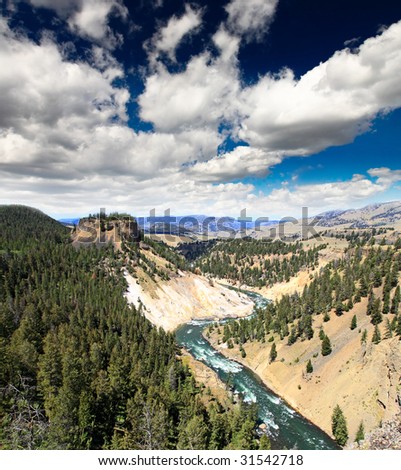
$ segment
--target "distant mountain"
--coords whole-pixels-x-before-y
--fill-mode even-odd
[[[316,216],[319,221],[317,225],[331,227],[341,225],[346,225],[352,228],[378,227],[401,222],[401,201],[394,201],[392,202],[380,203],[369,205],[359,209],[342,210],[330,211],[322,213]]]
[[[197,234],[204,234],[205,232],[214,233],[222,232],[230,230],[237,232],[244,228],[245,224],[234,217],[218,217],[195,214],[197,215],[177,216],[145,217],[138,217],[136,218],[140,227],[145,233],[186,235]],[[252,231],[255,227],[255,221],[246,222],[246,228]],[[270,221],[259,224],[263,226],[275,225],[278,221]]]
[[[59,222],[64,225],[69,226],[78,225],[80,218],[65,218],[61,219],[58,219],[58,223]]]

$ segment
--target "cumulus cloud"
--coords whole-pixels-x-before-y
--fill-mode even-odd
[[[145,89],[138,99],[141,119],[153,123],[157,130],[166,131],[174,131],[186,128],[212,126],[217,128],[222,120],[232,120],[236,112],[235,106],[236,98],[239,88],[238,72],[236,55],[239,43],[237,38],[233,37],[223,30],[219,30],[214,37],[214,42],[220,50],[220,55],[215,59],[207,52],[194,57],[190,60],[184,72],[180,73],[172,73],[162,65],[151,75],[145,80]]]
[[[186,4],[185,13],[180,17],[174,16],[170,18],[167,24],[159,29],[148,45],[150,61],[155,62],[161,53],[166,54],[173,62],[175,59],[175,50],[185,36],[197,29],[200,26],[202,14],[201,10],[196,10]]]
[[[339,146],[353,141],[356,136],[369,130],[373,119],[380,113],[384,113],[401,106],[401,83],[398,79],[401,74],[401,21],[390,27],[377,36],[366,40],[356,52],[346,49],[336,52],[330,59],[314,68],[298,80],[289,68],[274,76],[269,74],[260,78],[256,84],[249,86],[241,84],[237,58],[239,43],[238,39],[221,26],[213,39],[220,52],[219,56],[213,58],[206,52],[192,58],[182,73],[172,73],[162,66],[146,79],[144,92],[138,99],[142,119],[153,123],[158,131],[169,132],[200,126],[216,129],[222,123],[229,123],[232,130],[232,137],[247,142],[254,151],[264,155],[264,166],[260,159],[258,165],[243,166],[244,159],[237,161],[236,154],[230,154],[219,160],[212,153],[210,164],[194,168],[194,174],[198,175],[205,169],[213,169],[209,177],[216,181],[219,173],[224,180],[229,173],[217,169],[230,160],[234,167],[240,163],[231,173],[237,177],[246,176],[254,169],[256,175],[263,174],[262,166],[267,172],[269,165],[278,164],[276,159],[271,159],[272,154],[286,157],[297,155],[307,156],[332,146]]]
[[[268,154],[266,151],[245,146],[238,146],[232,151],[219,156],[214,157],[206,162],[202,162],[195,165],[190,169],[189,174],[194,178],[200,181],[213,182],[223,182],[230,181],[248,176],[264,176],[268,173],[268,169],[282,161],[282,156],[277,153],[272,153]]]
[[[245,38],[250,40],[254,39],[259,40],[265,35],[276,11],[278,0],[231,0],[226,6],[225,8],[228,14],[227,25],[230,30],[235,34],[243,35]]]
[[[363,205],[372,198],[383,193],[390,188],[393,182],[401,180],[401,170],[391,170],[386,168],[368,170],[368,174],[377,180],[373,181],[364,175],[355,174],[350,180],[304,185],[296,185],[293,189],[284,184],[281,188],[275,189],[267,196],[262,194],[256,195],[252,193],[248,194],[246,200],[251,213],[273,217],[291,216],[300,217],[301,207],[308,207],[310,215],[315,215],[323,210],[338,209],[346,209],[355,204],[359,206]]]
[[[166,173],[171,169],[178,173],[181,166],[195,160],[201,160],[214,152],[221,141],[217,131],[205,128],[183,129],[179,132],[171,133],[162,132],[154,133],[136,132],[127,126],[126,106],[130,96],[128,90],[114,85],[115,78],[123,78],[123,71],[116,63],[105,58],[98,50],[94,52],[96,67],[79,61],[75,63],[65,60],[55,44],[48,40],[38,44],[12,33],[3,21],[4,34],[0,35],[0,60],[3,66],[0,71],[0,168],[4,171],[20,175],[40,175],[49,178],[67,179],[76,178],[81,174],[92,175],[96,173],[106,176],[129,174],[132,180],[142,180],[152,178],[162,167]]]
[[[138,132],[129,127],[126,108],[131,98],[128,89],[117,85],[125,78],[123,69],[103,47],[93,45],[88,62],[68,60],[50,37],[38,44],[10,31],[5,21],[0,19],[0,171],[1,177],[0,198],[2,202],[19,202],[38,206],[47,212],[68,215],[83,214],[103,206],[142,214],[154,207],[169,207],[176,213],[206,212],[218,215],[238,215],[239,208],[248,208],[248,213],[273,216],[297,213],[303,204],[320,213],[322,209],[347,207],[354,202],[362,202],[384,192],[401,179],[401,170],[371,168],[366,176],[356,175],[348,181],[301,186],[284,186],[269,193],[257,193],[254,185],[235,182],[246,176],[264,176],[285,158],[294,155],[309,155],[330,146],[352,141],[359,133],[369,129],[371,120],[379,114],[401,106],[401,56],[401,22],[391,26],[380,35],[365,41],[357,51],[343,50],[298,79],[287,69],[277,76],[266,75],[250,86],[241,82],[238,55],[240,39],[232,33],[227,24],[220,27],[212,39],[219,53],[214,55],[206,51],[190,59],[183,71],[172,73],[160,61],[145,80],[143,93],[138,97],[140,118],[153,124],[154,132]],[[80,30],[94,28],[90,34],[99,38],[108,35],[107,7],[93,23],[81,16]],[[84,12],[83,2],[51,2],[57,13],[71,23],[77,13]],[[167,54],[175,50],[185,30],[181,25],[173,35],[157,36],[155,44]],[[215,153],[227,136],[242,142],[236,149],[221,155]],[[49,6],[47,0],[30,0],[38,6]],[[250,34],[252,27],[243,27],[244,34]]]
[[[63,18],[67,18],[75,10],[82,7],[83,0],[28,0],[32,5],[36,7],[49,8],[54,10],[59,16]]]
[[[401,181],[401,170],[391,170],[385,167],[376,168],[368,170],[369,176],[377,178],[377,182],[387,188],[391,186],[394,183]]]
[[[185,174],[179,174],[175,171],[155,172],[150,180],[142,181],[134,181],[130,175],[118,175],[110,176],[106,179],[100,174],[87,174],[66,180],[54,178],[50,179],[42,176],[23,176],[17,179],[12,175],[0,171],[2,185],[0,189],[0,200],[4,203],[18,202],[36,206],[49,213],[67,216],[84,215],[105,206],[109,210],[122,210],[145,216],[154,208],[158,208],[157,213],[161,215],[160,210],[170,208],[173,214],[183,214],[198,213],[202,210],[212,215],[238,217],[241,209],[247,209],[247,214],[275,219],[285,216],[301,217],[301,207],[308,207],[310,216],[319,213],[323,210],[347,208],[351,205],[362,206],[371,198],[384,193],[389,186],[361,175],[357,175],[346,181],[307,185],[298,185],[293,188],[286,186],[274,190],[268,195],[256,193],[254,185],[241,183],[214,184],[194,180]]]
[[[128,10],[123,4],[121,0],[26,0],[36,7],[42,7],[54,10],[62,19],[66,20],[71,30],[82,36],[95,40],[110,48],[115,47],[119,40],[108,25],[108,19],[111,14],[116,14],[124,18],[128,15]]]
[[[347,49],[337,52],[327,61],[319,65],[297,80],[291,70],[285,70],[278,76],[265,75],[255,86],[245,88],[242,93],[243,112],[245,117],[241,124],[239,136],[252,145],[272,150],[282,151],[287,154],[308,155],[322,150],[330,146],[341,145],[351,142],[357,135],[369,129],[371,120],[379,113],[401,107],[401,81],[398,79],[401,73],[401,22],[397,22],[376,37],[367,39],[355,53]]]

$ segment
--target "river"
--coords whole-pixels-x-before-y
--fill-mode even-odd
[[[202,362],[216,372],[221,380],[225,382],[229,379],[235,390],[243,395],[245,402],[257,402],[260,421],[266,423],[273,449],[299,449],[303,450],[320,449],[329,450],[338,448],[334,441],[325,433],[294,410],[282,399],[276,395],[263,384],[260,378],[249,369],[238,363],[225,357],[211,346],[202,336],[202,332],[211,321],[193,321],[182,326],[176,332],[177,342],[192,354],[194,358]],[[245,292],[258,305],[264,305],[268,300],[253,292]]]

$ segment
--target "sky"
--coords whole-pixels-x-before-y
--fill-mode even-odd
[[[83,216],[103,208],[147,216],[153,208],[158,216],[168,209],[175,215],[198,214],[238,217],[244,208],[251,217],[301,217],[301,207],[308,207],[311,216],[327,210],[362,207],[370,203],[401,200],[401,2],[390,0],[213,0],[209,1],[151,0],[0,0],[0,204],[29,204],[57,218]]]

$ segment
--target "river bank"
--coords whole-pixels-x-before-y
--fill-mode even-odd
[[[393,418],[400,410],[398,403],[399,372],[401,368],[401,354],[398,338],[393,338],[376,345],[372,344],[370,340],[373,333],[373,326],[366,315],[366,306],[364,301],[351,312],[341,317],[333,315],[330,322],[324,323],[324,330],[332,340],[333,353],[325,357],[320,355],[321,343],[317,333],[323,324],[321,315],[314,319],[315,336],[311,341],[300,341],[289,347],[275,335],[274,339],[277,346],[277,359],[271,364],[269,359],[271,343],[252,342],[243,345],[247,356],[243,358],[236,344],[231,350],[221,340],[215,329],[208,339],[213,347],[226,357],[234,360],[248,367],[261,378],[267,387],[283,398],[295,409],[326,432],[331,435],[331,416],[334,408],[338,403],[346,416],[351,443],[354,438],[359,425],[362,420],[367,433],[377,429],[381,423]],[[351,331],[349,327],[350,320],[355,313],[359,328]],[[306,362],[311,359],[314,369],[312,374],[306,374]],[[367,329],[368,342],[361,344],[361,332]]]
[[[259,376],[255,374],[248,368],[244,367],[239,363],[227,358],[211,346],[202,336],[203,330],[212,322],[204,321],[193,321],[178,328],[176,332],[176,338],[179,345],[187,350],[196,360],[201,362],[218,374],[219,379],[225,383],[229,382],[231,388],[243,396],[244,401],[257,403],[259,418],[265,424],[274,449],[337,449],[336,445],[323,431],[299,414],[263,384]]]

